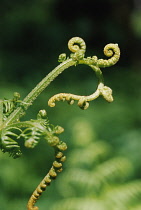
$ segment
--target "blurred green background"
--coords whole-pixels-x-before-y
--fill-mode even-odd
[[[119,62],[114,66],[102,70],[105,78],[105,84],[113,89],[114,102],[110,104],[100,98],[95,101],[90,103],[89,109],[85,111],[80,110],[76,105],[68,106],[67,103],[58,102],[55,108],[49,108],[46,101],[54,94],[61,92],[69,92],[77,94],[91,94],[96,89],[97,81],[92,71],[88,67],[78,66],[67,70],[62,74],[42,93],[34,104],[28,111],[24,119],[35,118],[37,113],[40,109],[46,109],[51,123],[56,125],[60,125],[65,128],[65,132],[62,136],[62,140],[68,143],[68,150],[66,154],[68,158],[64,165],[64,171],[58,178],[47,190],[43,195],[37,204],[41,210],[53,210],[57,209],[66,210],[120,210],[137,210],[141,209],[141,164],[140,160],[141,142],[141,57],[140,49],[141,43],[141,4],[140,0],[101,0],[97,1],[87,0],[78,0],[72,1],[58,0],[32,0],[28,1],[6,0],[0,0],[0,71],[1,75],[0,80],[0,98],[12,98],[15,91],[19,91],[23,99],[33,87],[47,74],[58,65],[58,56],[62,53],[69,55],[69,51],[67,47],[68,40],[75,36],[79,36],[85,40],[87,47],[86,56],[91,56],[96,55],[100,58],[104,58],[103,51],[104,46],[109,43],[118,43],[121,50],[121,57]],[[30,150],[23,148],[23,156],[19,159],[14,160],[7,155],[0,152],[0,163],[1,167],[0,176],[0,209],[6,210],[11,209],[25,210],[28,199],[34,189],[44,176],[51,165],[53,158],[53,150],[42,140],[39,145],[34,149]]]

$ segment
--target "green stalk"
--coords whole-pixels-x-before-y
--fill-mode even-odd
[[[22,117],[23,116],[25,112],[24,111],[28,109],[28,107],[32,105],[33,102],[47,86],[60,74],[66,69],[76,64],[76,61],[72,60],[73,59],[68,59],[59,65],[53,70],[39,83],[37,85],[24,99],[23,102],[21,102],[20,106],[12,113],[11,114],[4,123],[4,127],[8,125],[12,122],[18,121],[20,117]]]
[[[44,89],[60,74],[66,69],[73,65],[82,64],[89,65],[95,72],[98,78],[100,83],[103,84],[103,78],[102,73],[99,67],[104,67],[102,68],[108,67],[115,64],[119,59],[120,55],[120,49],[119,49],[117,44],[109,44],[105,46],[104,50],[104,54],[109,57],[111,57],[111,58],[107,60],[103,59],[97,59],[97,57],[96,56],[84,58],[86,47],[85,43],[82,38],[77,37],[73,37],[68,43],[68,47],[73,54],[71,54],[71,58],[64,61],[64,58],[66,58],[66,54],[61,54],[60,57],[62,59],[62,63],[59,65],[46,76],[24,99],[20,104],[18,108],[14,111],[11,114],[4,123],[3,126],[4,127],[10,124],[11,123],[18,121],[20,117],[21,117],[25,114],[25,110],[29,109],[28,108]],[[0,124],[1,126],[2,122],[0,119]],[[0,110],[0,115],[2,115],[2,113]],[[104,94],[105,96],[105,91]]]

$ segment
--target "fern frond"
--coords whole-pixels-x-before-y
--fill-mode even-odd
[[[103,163],[102,163],[95,168],[94,171],[95,176],[98,177],[99,180],[101,180],[101,182],[111,182],[122,181],[133,173],[133,168],[132,164],[128,159],[121,157],[117,157],[106,161]]]
[[[24,138],[25,144],[24,142],[25,147],[30,148],[34,148],[38,143],[42,135],[42,134],[38,128],[39,127],[29,127],[25,129],[20,136]]]
[[[117,187],[113,188],[108,192],[106,192],[105,198],[112,204],[110,205],[114,205],[119,206],[117,205],[127,206],[128,208],[138,203],[140,203],[141,199],[141,182],[140,180],[136,180],[131,182],[130,182],[120,186],[115,186]]]
[[[90,168],[92,167],[103,160],[105,160],[110,154],[112,149],[111,149],[110,145],[103,141],[95,141],[97,142],[89,143],[89,145],[87,147],[75,149],[72,152],[71,151],[67,160],[68,164],[72,166],[73,167],[86,168]],[[80,161],[76,161],[76,159],[78,160]],[[81,159],[80,157],[81,155]]]
[[[68,48],[70,49],[71,53],[69,58],[66,57],[66,54],[61,54],[58,61],[63,62],[55,68],[35,86],[29,94],[21,101],[19,93],[14,93],[13,99],[8,99],[0,100],[0,147],[3,152],[9,152],[9,154],[15,158],[21,156],[21,151],[17,141],[22,137],[25,141],[25,146],[29,148],[34,148],[38,143],[41,137],[45,139],[49,145],[53,147],[55,151],[55,159],[50,170],[36,189],[29,200],[28,205],[28,210],[36,210],[39,208],[34,206],[36,202],[39,198],[42,193],[51,182],[51,181],[57,177],[57,173],[62,171],[62,162],[64,162],[66,158],[63,153],[67,149],[67,145],[59,139],[58,135],[63,132],[63,128],[59,126],[52,126],[46,117],[46,111],[41,109],[37,116],[37,119],[28,121],[20,122],[20,118],[24,115],[29,106],[31,106],[34,101],[45,88],[60,74],[66,69],[72,66],[75,66],[79,64],[83,64],[89,66],[95,73],[98,80],[98,84],[97,88],[94,93],[87,96],[70,94],[64,93],[58,94],[50,98],[48,103],[51,107],[55,106],[55,102],[61,100],[66,100],[69,104],[73,104],[74,100],[78,100],[78,106],[82,109],[87,109],[89,106],[89,102],[101,96],[108,102],[113,102],[112,92],[111,88],[104,85],[104,81],[102,72],[100,67],[108,67],[115,64],[119,60],[120,54],[120,50],[117,44],[110,44],[105,46],[104,50],[104,54],[110,58],[107,60],[99,59],[95,56],[85,58],[86,45],[83,39],[77,37],[73,37],[68,43]],[[82,183],[82,187],[89,183],[89,179],[93,187],[99,184],[98,188],[100,188],[103,180],[108,182],[110,176],[112,179],[119,178],[119,171],[123,176],[124,172],[123,167],[128,171],[128,167],[126,163],[122,164],[118,161],[113,161],[95,169],[96,171],[90,174],[91,180],[89,177],[85,172],[81,170],[82,174],[82,179],[80,179],[80,173],[76,171],[77,173],[74,178],[73,183],[77,182]],[[81,203],[66,207],[66,209],[79,210],[90,209],[93,204],[92,210],[94,208],[98,208],[103,210],[100,204],[89,200],[86,206],[81,199]],[[100,148],[94,156],[92,156],[93,160],[97,159],[103,155],[107,148],[103,150]],[[86,175],[84,181],[83,177],[84,173]]]
[[[19,102],[20,94],[17,92],[16,92],[12,95],[14,95],[13,99],[4,99],[3,102],[3,111],[4,119],[5,119],[17,108],[18,104],[20,101]]]
[[[11,126],[10,128],[10,126],[2,130],[1,131],[0,147],[3,153],[8,152],[10,156],[14,157],[12,158],[17,158],[21,156],[22,154],[21,149],[20,151],[20,147],[16,141],[16,140],[18,137],[17,131],[20,131],[21,133],[21,129],[20,129],[16,127]]]
[[[36,202],[39,198],[41,195],[44,190],[45,192],[46,187],[50,185],[51,181],[55,179],[57,176],[57,174],[63,170],[62,168],[62,164],[66,159],[66,158],[63,153],[67,148],[67,146],[64,142],[60,141],[54,146],[55,152],[55,161],[53,163],[51,168],[47,174],[43,179],[36,189],[35,190],[31,196],[28,202],[27,208],[29,209],[27,210],[38,210],[38,207],[34,206]]]
[[[103,192],[103,190],[108,184],[109,186],[118,182],[119,183],[123,182],[126,178],[130,177],[133,171],[133,169],[132,165],[129,161],[124,158],[113,158],[113,159],[106,161],[105,162],[100,164],[93,169],[93,171],[87,171],[86,168],[81,169],[80,167],[79,169],[76,163],[76,167],[70,168],[67,172],[62,175],[63,183],[61,182],[59,183],[58,188],[62,196],[66,196],[65,197],[77,195],[87,196],[92,194],[96,196]],[[62,193],[61,189],[61,185],[64,190]]]
[[[104,202],[104,201],[96,199],[87,198],[87,199],[80,198],[76,198],[72,197],[73,198],[63,200],[58,202],[51,207],[51,210],[57,210],[55,209],[60,210],[109,210],[105,203]]]

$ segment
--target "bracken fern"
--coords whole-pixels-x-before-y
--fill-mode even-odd
[[[48,104],[50,107],[54,107],[56,101],[66,101],[70,104],[73,104],[76,99],[78,102],[78,106],[82,109],[87,109],[89,106],[89,102],[95,99],[100,96],[104,96],[102,97],[109,102],[113,102],[112,89],[106,86],[105,87],[102,73],[101,68],[109,67],[113,65],[118,61],[120,56],[120,52],[119,48],[117,44],[109,44],[105,46],[104,50],[104,54],[110,58],[108,60],[104,59],[98,59],[97,56],[87,57],[85,59],[85,55],[86,45],[84,40],[78,37],[73,37],[68,43],[68,47],[72,53],[69,58],[64,53],[60,55],[58,60],[62,63],[53,70],[22,100],[20,100],[20,94],[16,92],[14,95],[13,99],[6,99],[0,100],[0,147],[3,152],[7,152],[14,158],[20,157],[22,153],[18,141],[23,138],[25,147],[34,148],[39,142],[42,136],[46,140],[48,144],[54,148],[55,152],[55,160],[50,170],[33,193],[29,201],[27,206],[28,210],[35,210],[39,208],[34,206],[35,203],[42,193],[51,182],[52,180],[56,178],[58,172],[62,172],[62,163],[66,160],[63,152],[67,149],[67,145],[59,139],[58,135],[63,132],[63,128],[59,126],[55,126],[51,125],[48,119],[47,114],[45,110],[40,110],[38,114],[36,119],[32,119],[28,121],[21,121],[21,117],[25,114],[27,109],[32,105],[34,101],[45,88],[61,73],[66,69],[72,66],[76,66],[80,64],[84,64],[89,66],[95,73],[98,79],[98,86],[96,91],[92,94],[88,96],[84,96],[67,93],[61,93],[57,94],[49,99]]]

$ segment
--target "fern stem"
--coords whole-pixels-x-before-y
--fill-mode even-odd
[[[109,44],[105,46],[104,50],[104,54],[109,57],[111,57],[111,58],[107,60],[103,59],[99,59],[95,56],[86,58],[84,58],[86,47],[86,45],[82,38],[77,37],[73,37],[68,43],[68,47],[72,53],[70,59],[64,60],[64,55],[65,57],[67,56],[63,54],[59,55],[61,56],[62,63],[59,65],[53,70],[39,83],[37,85],[24,99],[16,110],[12,112],[3,125],[4,127],[11,123],[18,121],[20,117],[21,117],[25,114],[25,110],[29,109],[28,108],[43,90],[60,74],[66,69],[72,66],[79,64],[84,64],[88,65],[96,72],[97,76],[100,81],[100,83],[103,83],[103,77],[99,67],[108,67],[115,64],[119,59],[120,55],[120,49],[119,49],[117,44]],[[106,89],[102,94],[105,99],[110,102],[113,100],[107,96],[107,90],[109,95],[109,90]],[[88,103],[85,107],[86,108],[88,107]],[[96,98],[97,96],[97,91],[96,93]],[[92,98],[93,101],[93,97],[89,97]],[[95,100],[95,95],[94,98]]]
[[[53,70],[38,84],[27,96],[23,101],[23,102],[27,103],[25,107],[27,109],[29,105],[29,103],[32,103],[45,88],[60,74],[66,69],[76,64],[76,61],[72,60],[73,59],[69,59],[59,65]]]
[[[28,107],[32,105],[33,102],[47,86],[60,74],[66,69],[76,64],[76,60],[75,62],[73,59],[69,59],[59,65],[53,70],[39,83],[37,85],[24,99],[23,102],[21,102],[20,106],[8,117],[4,124],[4,127],[13,122],[17,120],[23,116],[25,112],[24,111],[28,109]]]
[[[67,159],[66,158],[63,153],[63,151],[67,149],[67,147],[65,143],[63,146],[63,143],[59,142],[59,144],[54,147],[55,151],[55,161],[53,163],[51,168],[47,174],[40,183],[32,194],[28,202],[27,207],[28,210],[36,210],[40,209],[36,206],[34,206],[37,201],[41,195],[46,189],[46,187],[50,185],[52,180],[56,179],[57,175],[63,170],[62,167],[63,162]]]

